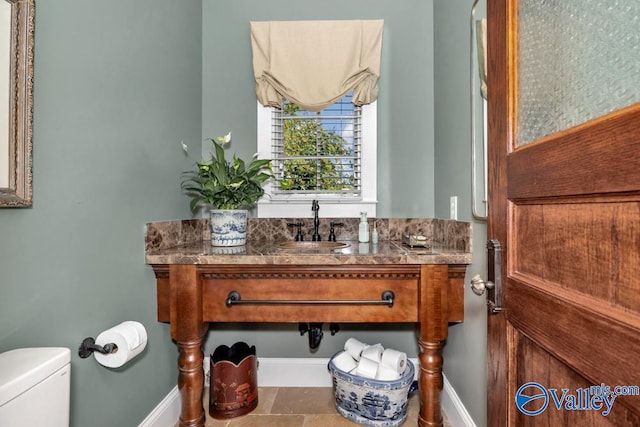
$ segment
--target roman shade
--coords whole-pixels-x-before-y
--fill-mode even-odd
[[[286,21],[250,22],[256,95],[260,103],[265,106],[280,107],[284,98],[310,111],[319,111],[338,100],[353,89],[353,104],[360,105],[371,103],[377,99],[383,26],[383,20],[346,20],[342,21]]]

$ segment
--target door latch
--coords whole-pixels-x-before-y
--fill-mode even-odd
[[[490,313],[495,314],[502,311],[502,280],[501,275],[502,253],[502,248],[498,240],[493,239],[487,241],[488,263],[488,267],[487,271],[488,277],[487,281],[483,280],[480,275],[476,274],[471,280],[470,287],[475,294],[480,296],[487,292],[487,305]]]

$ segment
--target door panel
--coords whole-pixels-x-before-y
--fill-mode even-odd
[[[514,328],[534,341],[547,352],[553,355],[594,384],[622,385],[639,384],[640,372],[637,368],[637,356],[640,350],[640,343],[637,337],[637,328],[620,320],[615,320],[594,310],[586,309],[587,299],[571,298],[570,294],[563,294],[555,289],[541,290],[516,282],[513,286],[520,286],[523,290],[511,293],[509,302],[510,312],[509,323]],[[637,412],[639,397],[633,397]],[[537,381],[537,378],[531,378],[527,381]]]
[[[518,358],[515,362],[519,366],[516,384],[525,384],[532,378],[540,378],[542,382],[559,391],[561,397],[560,389],[567,388],[573,390],[589,388],[592,384],[570,369],[567,369],[566,364],[559,360],[540,348],[535,342],[523,335],[518,335],[516,341]],[[568,410],[557,410],[552,401],[552,408],[534,417],[528,416],[516,410],[514,414],[515,424],[522,427],[535,426],[547,426],[551,427],[560,426],[619,427],[630,427],[640,425],[640,418],[632,415],[629,419],[622,411],[612,411],[610,415],[604,417],[596,411]],[[622,402],[614,401],[614,408]]]
[[[613,45],[607,52],[591,52],[599,48],[586,40],[562,40],[576,34],[573,26],[588,25],[578,30],[596,34],[614,25],[616,37],[621,37],[620,19],[632,23],[640,20],[640,5],[634,2],[498,0],[488,0],[489,112],[489,206],[488,237],[501,241],[506,260],[503,266],[504,308],[500,314],[489,316],[488,350],[489,426],[623,426],[640,425],[640,395],[616,396],[608,416],[595,408],[570,410],[572,404],[556,406],[551,390],[565,390],[576,397],[579,390],[597,385],[618,386],[640,386],[640,205],[640,102],[640,69],[638,54],[618,79],[613,69],[608,80],[598,79],[589,87],[580,68],[572,63],[593,63],[592,54],[604,54],[608,62],[595,67],[616,68],[612,56],[635,55],[638,43],[627,45],[626,40],[638,38],[637,24],[622,43]],[[542,88],[521,79],[541,79],[526,68],[529,61],[544,76]],[[533,12],[552,22],[522,22],[522,17]],[[534,408],[542,399],[526,400],[537,392],[547,397],[548,408]],[[586,103],[606,98],[608,93],[613,103],[587,108]],[[530,34],[532,28],[544,28],[546,34],[537,34],[546,46]],[[567,50],[563,42],[574,43],[576,48]],[[542,49],[551,49],[552,54],[542,54]],[[534,381],[538,386],[521,387]],[[628,64],[628,56],[617,62]]]
[[[512,275],[518,275],[539,286],[558,286],[593,298],[609,305],[611,309],[636,311],[640,304],[637,282],[640,272],[640,266],[637,262],[637,252],[640,247],[640,203],[634,202],[574,202],[568,203],[514,205],[513,225],[518,231],[511,240],[512,248]]]

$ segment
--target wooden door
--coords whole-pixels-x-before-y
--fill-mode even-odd
[[[533,5],[559,5],[564,1],[487,0],[488,25],[489,103],[489,207],[488,238],[499,240],[503,248],[503,312],[488,316],[488,426],[640,426],[640,396],[636,395],[640,381],[640,107],[637,99],[616,109],[523,142],[522,128],[535,118],[521,108],[522,72],[522,39],[521,8]],[[639,19],[637,1],[600,2],[615,8],[624,6],[632,21]],[[560,66],[548,91],[558,91],[576,75],[566,75]],[[569,56],[581,53],[564,50],[555,58],[536,58],[541,61],[570,60]],[[571,37],[566,26],[556,25],[557,38]],[[639,81],[638,66],[631,63],[631,81]],[[598,395],[598,386],[609,386],[613,394]],[[572,12],[579,16],[593,12],[585,0],[585,9]],[[640,62],[639,50],[628,53]],[[582,100],[589,102],[590,95],[586,89]],[[637,29],[627,37],[637,37]],[[531,50],[525,53],[531,61]]]

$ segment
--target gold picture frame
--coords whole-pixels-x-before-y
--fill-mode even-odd
[[[9,42],[9,46],[0,47],[8,53],[8,63],[1,66],[9,66],[9,72],[0,75],[8,75],[7,82],[0,82],[10,88],[7,95],[9,105],[6,114],[7,118],[0,117],[8,126],[0,126],[2,133],[0,138],[4,138],[4,150],[8,149],[8,155],[0,158],[0,174],[6,178],[0,181],[0,207],[28,207],[32,205],[32,152],[33,118],[34,35],[35,25],[35,0],[0,0],[0,3],[8,3],[10,10],[10,29],[6,38]],[[0,4],[7,11],[6,4]]]

